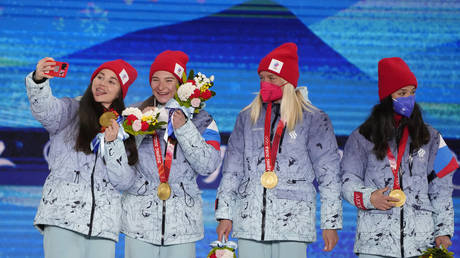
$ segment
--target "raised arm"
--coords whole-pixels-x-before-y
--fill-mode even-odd
[[[44,58],[38,62],[35,72],[32,72],[26,76],[25,81],[28,98],[33,116],[39,121],[50,134],[55,134],[61,129],[65,127],[72,121],[77,118],[79,105],[78,101],[67,98],[59,99],[53,96],[49,83],[49,79],[54,77],[44,74],[53,67],[54,62],[46,62],[49,61],[55,61],[51,58]]]

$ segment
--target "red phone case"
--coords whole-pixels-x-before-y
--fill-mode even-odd
[[[69,66],[68,63],[64,62],[54,61],[56,63],[53,70],[51,70],[45,74],[52,76],[64,78],[66,76],[68,69]],[[46,62],[54,62],[50,60]]]

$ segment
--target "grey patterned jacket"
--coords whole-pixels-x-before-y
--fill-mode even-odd
[[[453,235],[454,229],[454,213],[452,199],[453,186],[452,182],[453,172],[442,178],[436,178],[429,183],[428,176],[433,170],[433,164],[439,145],[440,135],[433,127],[428,126],[431,137],[429,143],[409,154],[410,136],[408,141],[400,167],[401,182],[402,188],[407,197],[406,203],[401,207],[397,207],[384,211],[375,209],[370,201],[370,196],[373,191],[388,186],[391,190],[394,181],[388,158],[378,161],[372,150],[374,145],[356,130],[351,134],[346,144],[341,165],[344,198],[352,204],[358,207],[358,221],[355,241],[354,252],[358,253],[383,255],[394,257],[407,257],[418,256],[428,248],[433,246],[435,236]],[[397,153],[396,141],[389,142],[392,153]]]
[[[137,136],[135,140],[141,144],[138,148],[139,160],[137,164],[132,167],[128,166],[125,149],[121,141],[117,140],[107,144],[105,155],[108,166],[115,176],[111,179],[120,188],[127,189],[122,200],[122,232],[128,236],[146,242],[158,245],[168,245],[192,242],[202,239],[204,235],[204,228],[202,216],[202,203],[201,194],[196,181],[198,174],[209,175],[217,169],[221,161],[219,147],[216,148],[206,142],[209,128],[214,129],[218,136],[216,124],[210,115],[202,109],[199,113],[194,115],[193,119],[189,120],[181,127],[175,130],[175,135],[178,141],[170,171],[169,182],[172,191],[169,199],[165,201],[160,200],[157,195],[157,188],[160,182],[154,154],[152,136]],[[158,130],[163,157],[166,143],[163,137],[166,130]],[[163,206],[165,213],[163,217]]]
[[[85,235],[106,238],[117,241],[120,229],[121,207],[121,194],[109,181],[108,173],[101,156],[97,157],[93,154],[88,155],[82,152],[78,152],[74,150],[78,129],[78,117],[79,101],[69,98],[59,99],[53,96],[48,80],[39,84],[34,83],[31,72],[25,79],[27,92],[33,116],[38,120],[49,133],[50,137],[50,144],[48,164],[50,172],[43,187],[43,193],[34,222],[35,226],[42,232],[45,225],[52,225],[71,230]]]
[[[316,178],[319,186],[321,205],[321,229],[342,229],[342,218],[341,187],[339,173],[339,156],[336,140],[330,120],[324,112],[317,110],[310,112],[303,112],[303,121],[296,126],[294,131],[284,133],[280,145],[275,165],[275,171],[279,179],[275,189],[265,189],[261,184],[260,178],[265,169],[263,147],[265,108],[265,104],[261,111],[260,117],[256,124],[252,124],[250,117],[250,109],[240,112],[233,131],[230,137],[222,170],[223,176],[217,194],[215,218],[220,219],[228,219],[233,221],[233,237],[265,241],[276,240],[286,240],[308,242],[316,241],[315,219],[316,203],[316,191],[313,182]],[[275,104],[272,113],[272,121],[276,119],[277,108]]]

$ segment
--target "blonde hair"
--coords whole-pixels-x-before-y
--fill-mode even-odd
[[[293,131],[295,127],[298,123],[302,122],[303,118],[303,111],[309,112],[313,112],[318,109],[307,99],[305,99],[300,91],[295,89],[293,85],[288,83],[283,86],[283,96],[281,100],[280,111],[281,115],[281,119],[286,122],[286,126],[288,131]],[[252,109],[250,114],[252,123],[255,124],[259,118],[262,105],[262,100],[259,92],[252,102],[241,111]]]

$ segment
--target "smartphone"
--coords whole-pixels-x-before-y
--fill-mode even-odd
[[[66,76],[68,69],[69,66],[68,63],[64,62],[54,61],[49,60],[46,62],[55,62],[55,67],[54,65],[53,70],[48,71],[50,72],[44,73],[47,75],[64,78]]]

